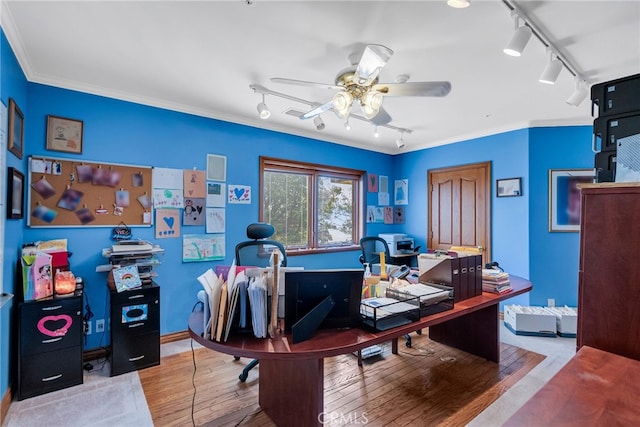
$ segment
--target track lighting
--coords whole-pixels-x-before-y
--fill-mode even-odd
[[[266,95],[262,94],[262,102],[258,104],[257,109],[260,118],[264,120],[270,117],[271,114],[268,108],[265,103],[265,96]]]
[[[585,82],[578,77],[576,77],[576,86],[574,91],[566,101],[567,104],[577,107],[584,101],[588,94],[587,88],[585,86]]]
[[[376,138],[380,137],[379,136],[378,128],[376,125],[375,127],[373,136]]]
[[[469,6],[471,2],[469,1],[471,0],[448,0],[447,3],[450,7],[457,8],[465,8]]]
[[[320,116],[319,115],[314,118],[314,123],[318,131],[320,131],[324,129],[325,128],[325,124]]]
[[[558,58],[556,54],[555,58],[553,52],[550,56],[550,59],[539,79],[540,83],[551,84],[555,84],[556,81],[562,69],[562,62]]]
[[[348,117],[347,120],[345,120],[344,126],[347,131],[351,130],[351,126],[349,122]]]
[[[398,149],[403,149],[406,145],[403,139],[403,136],[401,132],[396,140],[396,144]]]
[[[519,26],[520,17],[516,14],[514,20],[516,30],[508,44],[504,49],[504,53],[508,54],[508,55],[517,57],[521,55],[529,40],[532,34],[531,28],[527,24]]]

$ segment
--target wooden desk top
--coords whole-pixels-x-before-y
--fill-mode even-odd
[[[381,332],[372,332],[357,328],[340,330],[332,329],[318,330],[312,339],[294,344],[290,343],[290,334],[283,333],[273,339],[258,339],[250,335],[231,335],[227,342],[222,343],[209,340],[202,337],[203,327],[203,312],[193,312],[189,318],[189,332],[192,338],[205,347],[224,353],[236,356],[261,359],[306,359],[315,359],[349,353],[377,344],[394,339],[411,332],[451,320],[496,304],[511,297],[525,293],[532,289],[532,282],[516,276],[510,276],[512,291],[502,294],[486,293],[460,302],[456,302],[453,309],[427,316],[422,318],[418,321]]]
[[[571,360],[541,389],[503,425],[508,426],[577,426],[581,425],[602,426],[625,426],[640,425],[640,406],[637,399],[640,394],[640,361],[627,358],[584,345]]]

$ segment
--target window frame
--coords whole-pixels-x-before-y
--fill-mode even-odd
[[[364,198],[363,194],[365,171],[353,169],[268,157],[260,155],[259,196],[259,215],[260,221],[264,220],[263,202],[264,198],[264,175],[265,171],[296,173],[303,175],[310,176],[310,184],[308,212],[308,237],[306,247],[286,246],[287,256],[320,253],[348,251],[352,251],[360,248],[359,242],[364,230]],[[317,241],[318,231],[317,217],[318,201],[318,176],[350,179],[355,180],[353,200],[353,244],[348,244],[333,246],[320,246]]]

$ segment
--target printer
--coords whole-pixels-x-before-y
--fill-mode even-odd
[[[415,252],[414,239],[410,237],[405,234],[379,234],[379,237],[386,241],[389,248],[389,252],[391,257],[396,257],[405,254],[411,254]]]

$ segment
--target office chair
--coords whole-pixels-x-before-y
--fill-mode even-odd
[[[238,243],[235,248],[235,253],[236,265],[241,266],[269,267],[273,249],[277,249],[281,252],[280,261],[280,266],[287,267],[287,261],[285,246],[280,242],[273,240],[268,240],[275,232],[274,228],[271,224],[260,222],[248,225],[246,232],[247,236],[250,240]],[[245,382],[248,376],[249,371],[259,363],[259,359],[254,359],[245,367],[239,376],[240,382]],[[240,357],[234,356],[236,361]]]
[[[367,236],[360,239],[360,244],[362,252],[359,259],[362,264],[369,264],[370,268],[372,264],[376,264],[380,263],[380,253],[384,251],[385,257],[385,262],[387,265],[391,265],[391,260],[389,248],[387,243],[383,238],[376,236]],[[405,344],[409,349],[412,345],[412,340],[410,334],[405,334]],[[358,351],[358,365],[362,367],[362,358],[361,351]],[[421,336],[422,331],[420,330],[415,331]]]

